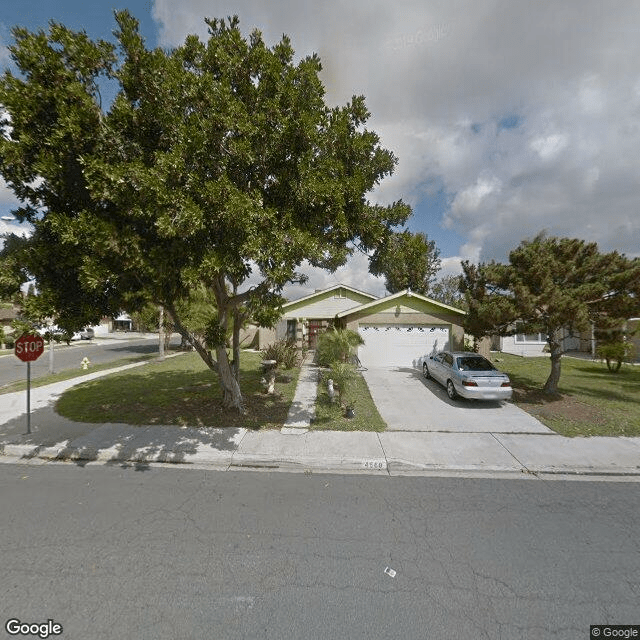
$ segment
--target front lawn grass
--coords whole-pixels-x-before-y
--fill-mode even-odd
[[[31,388],[44,386],[58,382],[84,376],[90,373],[103,370],[111,369],[146,360],[149,360],[155,356],[144,355],[142,356],[135,356],[105,363],[95,365],[91,364],[87,370],[80,369],[82,368],[67,369],[57,373],[39,376],[31,379]],[[25,372],[25,379],[6,384],[0,388],[0,394],[26,390],[27,385]]]
[[[350,395],[355,414],[354,418],[345,418],[345,408],[340,406],[336,397],[335,402],[331,403],[325,382],[319,382],[315,411],[315,416],[309,429],[316,430],[364,431],[383,432],[386,428],[386,424],[379,414],[371,396],[367,385],[361,373],[357,372],[353,380]]]
[[[56,411],[66,418],[80,422],[103,423],[123,423],[135,425],[174,425],[198,427],[243,427],[251,429],[280,428],[285,421],[296,388],[299,368],[277,373],[275,394],[269,396],[263,392],[261,365],[262,355],[256,352],[242,352],[240,363],[241,386],[246,408],[245,415],[222,409],[220,388],[217,375],[209,370],[197,354],[190,353],[129,371],[119,373],[74,387],[63,394],[56,404]]]
[[[551,398],[544,396],[541,391],[550,372],[550,357],[525,358],[503,353],[491,353],[491,360],[510,376],[514,390],[513,402],[558,433],[567,436],[640,436],[640,366],[624,365],[618,373],[610,373],[603,362],[574,358],[564,355],[561,361],[561,375],[558,396]]]

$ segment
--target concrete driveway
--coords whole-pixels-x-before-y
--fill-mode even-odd
[[[532,416],[509,402],[485,402],[462,399],[451,401],[448,397],[444,388],[434,381],[425,379],[420,370],[407,368],[372,368],[362,372],[380,414],[387,424],[388,431],[421,431],[467,433],[554,433]]]

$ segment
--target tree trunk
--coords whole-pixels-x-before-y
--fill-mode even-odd
[[[244,413],[244,404],[239,384],[235,376],[228,358],[228,354],[224,345],[220,345],[216,348],[216,352],[218,367],[218,373],[223,397],[222,402],[224,408],[236,410],[240,413]]]
[[[236,410],[240,413],[244,413],[244,404],[239,384],[232,369],[224,342],[215,346],[216,360],[213,359],[211,352],[205,345],[182,324],[174,307],[167,306],[166,308],[177,330],[195,349],[207,366],[217,373],[222,392],[222,404],[224,408]],[[223,331],[226,329],[228,316],[223,309],[222,305],[218,300],[218,311]]]
[[[563,353],[560,344],[554,341],[555,342],[549,342],[551,353],[551,372],[543,388],[543,393],[546,395],[554,395],[558,394],[558,388],[561,372],[561,358]]]
[[[233,373],[235,379],[238,384],[240,384],[239,374],[240,370],[240,332],[242,321],[241,315],[236,308],[233,313],[232,349]]]

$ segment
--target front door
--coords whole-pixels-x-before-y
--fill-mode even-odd
[[[322,320],[308,320],[308,348],[312,350],[316,348],[317,335],[321,332],[322,326]]]

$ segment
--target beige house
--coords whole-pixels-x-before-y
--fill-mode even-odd
[[[463,320],[465,312],[408,290],[382,298],[344,285],[336,285],[283,305],[283,314],[274,331],[260,329],[260,348],[276,340],[289,338],[296,341],[299,346],[314,349],[317,335],[331,327],[344,327],[359,332],[366,343],[359,348],[358,356],[364,366],[420,367],[423,359],[436,350],[449,349],[462,350],[464,341]]]
[[[19,314],[17,306],[2,303],[4,304],[0,308],[0,324],[5,330],[10,332],[12,322],[17,318]]]

